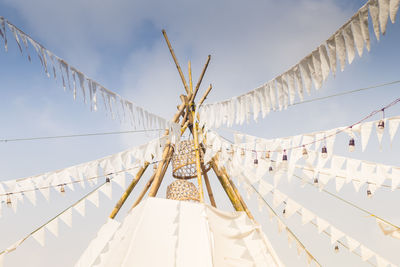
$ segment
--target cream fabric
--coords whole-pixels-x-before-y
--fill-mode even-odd
[[[215,266],[219,267],[232,266],[283,266],[271,245],[258,224],[250,220],[244,212],[224,212],[204,204],[187,202],[156,198],[148,198],[129,213],[118,228],[114,229],[103,227],[96,238],[89,246],[86,251],[93,251],[97,250],[97,254],[85,252],[75,266],[133,266],[137,267],[146,266],[176,266],[180,267],[191,266],[200,267]]]

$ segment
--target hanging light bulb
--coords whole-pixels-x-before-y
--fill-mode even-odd
[[[349,152],[354,152],[355,150],[355,142],[354,138],[351,138],[349,141]]]
[[[384,130],[385,125],[384,120],[380,120],[378,124],[378,129],[380,130]]]
[[[313,184],[318,184],[318,178],[316,176],[313,181],[315,183]]]
[[[65,193],[65,189],[63,184],[61,184],[60,187],[60,193],[63,194]]]
[[[257,153],[258,152],[254,151],[255,156],[254,163],[256,166],[258,164]]]
[[[273,172],[273,167],[271,165],[269,168],[269,172]]]
[[[242,157],[245,156],[245,151],[242,147],[241,151],[241,155]]]
[[[8,207],[12,207],[12,203],[11,198],[9,194],[7,194],[7,198],[6,203]]]
[[[288,158],[287,157],[286,151],[285,149],[283,153],[282,160],[283,162],[287,162]]]
[[[302,155],[305,160],[307,160],[309,156],[308,155],[307,148],[306,150],[305,146],[303,146]]]
[[[282,213],[284,217],[286,214],[286,209],[283,209]]]
[[[370,198],[372,197],[372,193],[370,189],[367,189],[367,197]]]
[[[108,177],[106,177],[106,183],[110,183],[110,178]]]
[[[337,254],[339,251],[339,247],[337,243],[334,248],[334,250]]]
[[[323,158],[327,158],[328,154],[327,156],[327,150],[326,146],[323,146],[321,152],[322,159]]]
[[[268,159],[270,159],[270,153],[268,150],[265,154],[265,158]]]

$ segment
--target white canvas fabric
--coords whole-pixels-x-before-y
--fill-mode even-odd
[[[148,198],[140,204],[127,215],[118,228],[106,226],[109,222],[100,230],[96,238],[90,244],[75,266],[171,266],[197,266],[201,267],[216,266],[283,266],[268,240],[261,230],[258,224],[250,220],[244,212],[224,212],[204,204],[171,200],[158,198]]]

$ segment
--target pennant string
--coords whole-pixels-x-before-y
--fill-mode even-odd
[[[30,237],[58,218],[69,210],[70,210],[84,200],[97,191],[102,187],[108,183],[106,182],[105,182],[90,192],[74,203],[68,207],[39,227],[30,233],[22,239],[16,244],[12,245],[12,249],[10,250],[6,249],[0,252],[0,255],[5,254],[7,254],[13,251],[23,243]],[[109,178],[112,179],[114,178]]]
[[[360,207],[353,203],[323,188],[322,191],[339,200],[361,211],[369,215],[369,216],[377,218],[382,221],[398,229],[400,229],[400,227],[376,215],[361,207]],[[316,187],[317,185],[307,181],[305,181],[305,183],[311,186]],[[302,181],[304,181],[305,180],[301,177],[295,174],[292,175]]]

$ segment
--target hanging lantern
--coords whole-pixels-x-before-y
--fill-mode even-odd
[[[316,176],[313,181],[315,183],[313,184],[318,184],[318,178]]]
[[[269,168],[269,172],[273,172],[273,167],[271,165]]]
[[[327,156],[327,150],[326,146],[323,146],[321,152],[322,159],[323,158],[327,158],[328,154]]]
[[[309,159],[308,158],[308,153],[306,148],[304,147],[306,146],[303,146],[302,155],[305,160]]]
[[[108,177],[106,177],[106,183],[110,183],[110,178]]]
[[[385,125],[384,120],[380,120],[378,124],[378,129],[380,130],[384,130]]]
[[[63,194],[65,193],[65,189],[63,184],[61,184],[60,187],[60,193]]]
[[[367,197],[370,198],[372,197],[372,193],[370,189],[367,189]]]
[[[337,243],[334,248],[334,250],[337,254],[339,251],[339,247]]]
[[[254,160],[254,164],[257,165],[258,164],[257,153],[258,152],[254,151],[255,159]]]
[[[9,208],[10,206],[11,208],[12,204],[11,198],[9,194],[7,194],[7,198],[6,203]]]
[[[286,209],[283,209],[282,213],[284,217],[286,214]]]
[[[288,158],[287,157],[286,151],[285,149],[283,153],[282,160],[283,162],[287,162]]]
[[[349,152],[354,152],[355,148],[355,142],[354,138],[351,138],[349,141]]]

